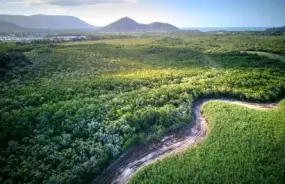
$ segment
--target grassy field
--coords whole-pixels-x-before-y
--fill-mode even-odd
[[[265,52],[251,51],[247,51],[247,53],[261,55],[259,56],[264,56],[274,59],[279,59],[284,62],[285,62],[285,56],[283,56],[275,54]]]
[[[284,183],[285,179],[285,150],[284,146],[285,140],[285,101],[281,102],[275,110],[254,110],[239,106],[216,101],[211,101],[203,106],[203,112],[209,123],[210,132],[206,139],[197,146],[188,150],[183,153],[163,159],[142,169],[130,182],[130,184],[145,184],[198,183],[280,183]]]
[[[63,45],[90,45],[98,43],[104,43],[114,45],[133,45],[146,44],[150,44],[153,40],[154,42],[154,38],[130,38],[126,39],[113,39],[99,40],[89,41],[71,42],[67,42],[60,44]]]
[[[285,96],[285,63],[271,58],[239,52],[251,49],[284,52],[285,36],[254,36],[246,34],[238,35],[234,34],[226,35],[182,33],[175,35],[165,35],[165,37],[144,37],[109,40],[104,41],[71,42],[62,44],[54,43],[0,43],[0,94],[0,181],[4,183],[50,183],[54,182],[65,183],[87,183],[96,177],[129,147],[141,143],[146,143],[150,140],[158,138],[166,132],[191,122],[192,116],[192,103],[196,98],[213,96],[217,97],[226,95],[246,100],[267,101],[275,101]],[[181,155],[181,158],[189,159],[189,157]]]

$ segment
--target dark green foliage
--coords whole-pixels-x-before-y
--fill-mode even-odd
[[[22,75],[22,74],[27,72],[27,70],[25,69],[27,66],[32,64],[31,62],[23,53],[19,52],[7,52],[9,53],[4,52],[0,52],[0,77],[3,78],[9,78],[18,75]]]
[[[2,68],[6,68],[9,62],[10,62],[10,58],[8,54],[4,52],[0,52],[0,67]]]

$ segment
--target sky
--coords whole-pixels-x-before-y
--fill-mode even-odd
[[[75,16],[93,25],[100,26],[104,26],[115,21],[120,18],[127,16],[141,23],[149,23],[157,21],[170,23],[180,27],[276,27],[285,25],[285,0],[0,0],[0,14],[29,15],[39,14],[52,15],[70,15]]]

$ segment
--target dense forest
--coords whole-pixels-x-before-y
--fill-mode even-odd
[[[208,97],[231,96],[242,100],[261,101],[276,101],[285,96],[285,62],[279,59],[275,59],[245,51],[259,51],[284,55],[285,51],[284,47],[285,37],[229,33],[225,34],[186,33],[158,36],[153,35],[133,36],[117,39],[105,39],[101,40],[61,43],[43,43],[39,42],[23,43],[0,43],[0,91],[1,95],[0,106],[0,181],[4,183],[84,183],[89,182],[97,176],[128,148],[137,144],[144,144],[153,139],[159,138],[166,132],[180,127],[191,122],[192,116],[191,106],[195,100],[201,97]]]

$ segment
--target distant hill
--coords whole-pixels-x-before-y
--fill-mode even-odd
[[[2,21],[0,21],[0,33],[9,33],[13,32],[11,33],[24,32],[29,30],[27,29],[17,25],[10,22]]]
[[[179,31],[179,28],[176,27],[170,24],[164,23],[156,22],[149,24],[141,24],[128,17],[125,17],[121,19],[104,27],[98,30],[98,31],[103,32],[127,32],[146,31]]]
[[[147,25],[148,29],[152,30],[156,30],[160,31],[158,30],[167,31],[177,31],[180,29],[172,25],[167,23],[155,22]]]
[[[34,15],[30,16],[14,15],[0,15],[0,21],[4,21],[12,23],[22,27],[31,29],[58,30],[62,30],[83,29],[95,29],[96,27],[89,24],[76,17],[70,16],[47,15]]]
[[[285,32],[285,26],[281,27],[277,27],[269,28],[264,31],[268,32],[272,32],[279,33]]]

